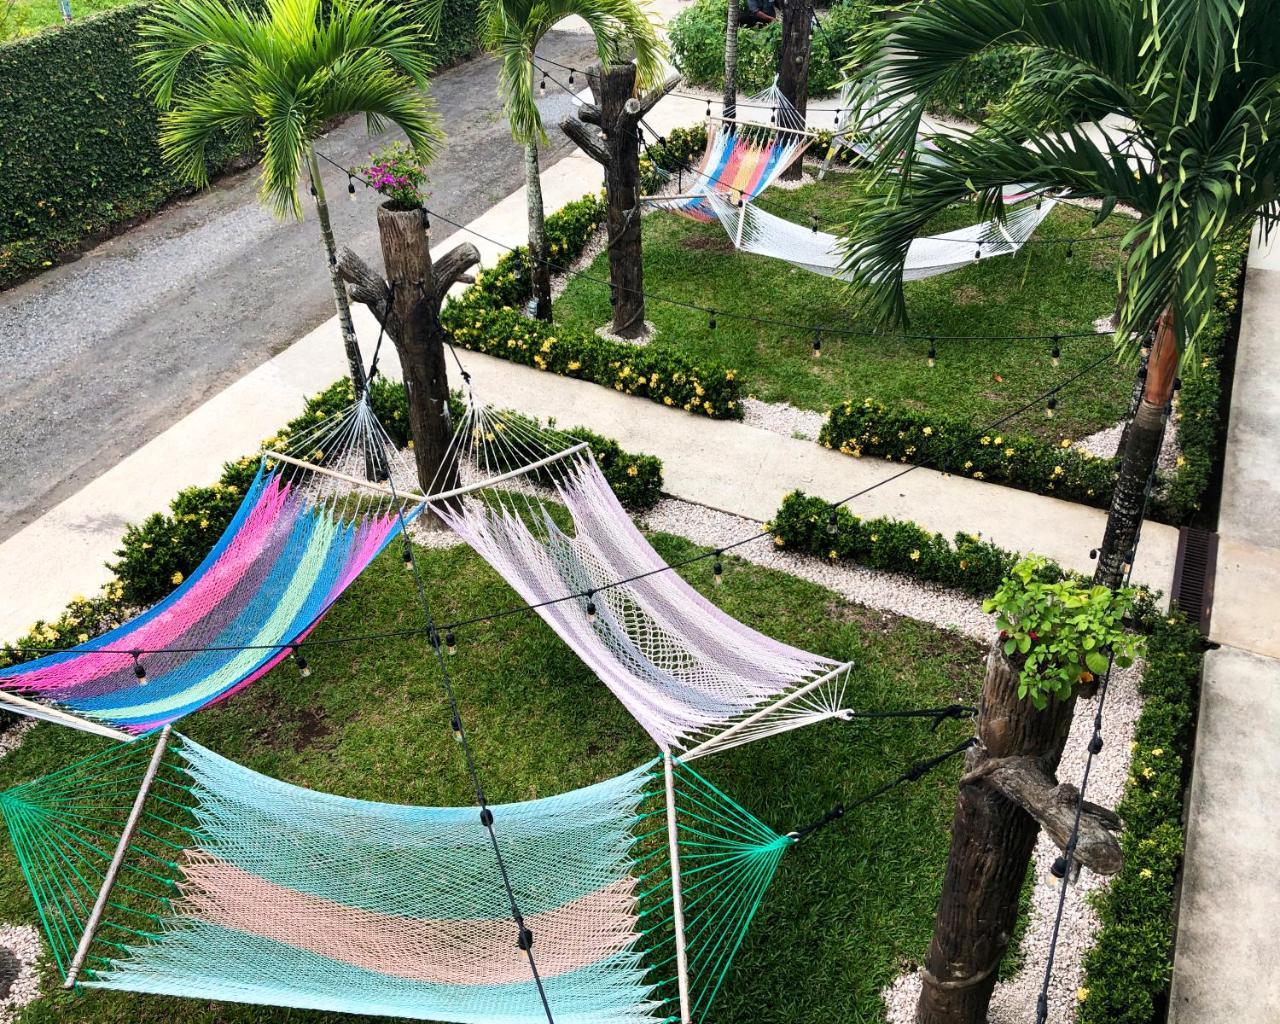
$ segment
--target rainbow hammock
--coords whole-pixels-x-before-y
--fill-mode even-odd
[[[735,204],[749,203],[765,190],[804,153],[814,139],[806,129],[805,120],[780,91],[775,84],[744,103],[744,113],[771,111],[771,124],[735,119],[711,118],[714,127],[690,188],[683,195],[644,197],[647,203],[698,221],[709,222],[717,219],[714,210],[704,197],[710,192]]]
[[[310,471],[306,463],[264,457],[239,509],[203,562],[163,601],[115,629],[71,649],[0,670],[0,707],[119,739],[145,733],[225,698],[254,681],[291,653],[291,645],[308,634],[337,599],[400,530],[402,512],[406,523],[420,508],[336,484],[334,477]],[[324,429],[323,435],[300,438],[289,449],[361,468],[362,438],[376,424],[368,410],[358,406]]]
[[[668,758],[582,789],[522,803],[490,805],[492,834],[475,807],[418,807],[369,802],[311,791],[252,772],[165,728],[152,742],[114,744],[95,757],[0,794],[0,805],[65,985],[311,1009],[480,1024],[544,1024],[549,1017],[532,970],[535,965],[555,1024],[657,1024],[678,1019],[701,1024],[783,855],[795,838],[775,833],[680,762]],[[509,866],[510,899],[502,882],[494,842]]]

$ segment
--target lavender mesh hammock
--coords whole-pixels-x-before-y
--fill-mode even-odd
[[[686,760],[809,723],[847,715],[840,705],[851,664],[807,652],[763,635],[721,611],[668,566],[639,531],[615,495],[587,445],[518,416],[472,405],[455,435],[446,470],[451,487],[433,487],[428,507],[490,563],[604,682],[664,751],[678,753]]]

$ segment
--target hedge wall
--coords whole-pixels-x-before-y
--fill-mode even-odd
[[[0,46],[0,280],[0,289],[52,265],[60,255],[149,213],[188,189],[160,157],[157,114],[133,61],[137,26],[147,7],[135,4],[82,18]],[[456,62],[474,50],[477,0],[446,0],[438,57],[442,64]],[[228,145],[214,145],[210,154],[210,171],[222,170],[238,154]]]
[[[1204,646],[1198,630],[1179,615],[1154,617],[1146,651],[1146,667],[1138,687],[1144,702],[1135,730],[1129,778],[1117,811],[1125,824],[1120,843],[1125,857],[1124,868],[1109,885],[1090,898],[1103,925],[1085,959],[1083,985],[1078,993],[1078,1024],[1155,1024],[1162,1016],[1171,977],[1176,912],[1175,895],[1183,851],[1182,800],[1184,778],[1192,753],[1193,722]]]

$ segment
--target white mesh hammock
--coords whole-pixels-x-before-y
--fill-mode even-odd
[[[840,703],[851,664],[803,651],[760,634],[727,615],[665,564],[624,510],[586,444],[513,415],[472,406],[456,434],[446,473],[461,485],[431,496],[429,508],[491,564],[617,696],[662,749],[690,759],[802,725],[845,715]]]
[[[837,236],[808,228],[768,212],[751,203],[736,204],[711,191],[703,199],[739,250],[783,260],[815,273],[847,279],[853,276],[844,265],[846,258]],[[1055,206],[1053,199],[1042,199],[1019,206],[1002,221],[993,219],[941,234],[921,237],[911,240],[902,274],[903,280],[915,280],[942,274],[982,260],[1017,253]]]

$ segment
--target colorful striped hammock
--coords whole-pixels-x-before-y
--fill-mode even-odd
[[[337,599],[401,529],[395,503],[337,487],[332,477],[316,475],[302,466],[264,459],[234,518],[199,567],[163,601],[114,630],[65,651],[0,670],[0,706],[31,716],[119,738],[145,733],[227,697],[256,680],[291,653],[291,646],[308,634]],[[418,507],[404,507],[406,521],[418,514]],[[329,429],[350,431],[350,422]]]
[[[584,789],[522,803],[488,806],[526,936],[515,921],[488,831],[477,809],[394,806],[314,792],[254,773],[165,728],[154,742],[116,744],[82,763],[1,793],[0,804],[61,975],[72,985],[225,1001],[480,1024],[543,1024],[547,1019],[525,946],[529,946],[556,1024],[657,1024],[674,1019],[702,1022],[781,857],[795,839],[773,832],[683,764],[657,761]]]

